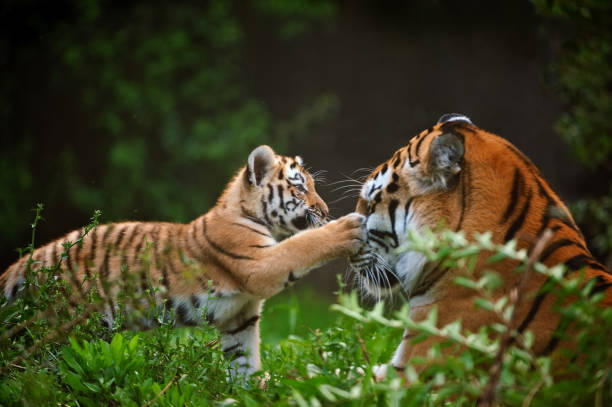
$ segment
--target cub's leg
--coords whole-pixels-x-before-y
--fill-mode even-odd
[[[262,257],[250,265],[249,269],[241,273],[244,287],[248,292],[259,298],[269,298],[278,293],[292,283],[306,275],[313,268],[333,259],[347,256],[356,252],[362,245],[365,240],[364,217],[358,214],[352,213],[318,228],[305,230],[273,246],[262,250]]]
[[[261,366],[260,357],[260,350],[259,321],[263,300],[249,301],[243,308],[232,320],[220,327],[221,335],[221,346],[226,358],[230,360],[230,377],[233,382],[238,378],[247,378],[254,372],[260,370]]]

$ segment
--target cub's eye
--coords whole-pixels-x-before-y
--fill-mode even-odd
[[[293,186],[300,192],[304,194],[307,192],[306,188],[301,184],[297,184]]]

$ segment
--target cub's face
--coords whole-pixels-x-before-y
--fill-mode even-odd
[[[434,228],[442,222],[455,222],[453,212],[457,198],[457,191],[464,152],[462,136],[445,131],[438,125],[412,139],[408,145],[400,149],[387,161],[377,167],[366,179],[361,189],[356,211],[366,216],[367,240],[359,253],[351,258],[351,267],[356,273],[357,279],[364,291],[376,297],[390,295],[402,286],[410,296],[418,296],[419,290],[426,282],[426,258],[421,252],[397,250],[406,243],[410,231],[418,231],[427,227]]]
[[[251,153],[245,172],[246,187],[251,203],[243,202],[246,213],[264,223],[278,241],[310,227],[315,227],[324,224],[328,213],[327,205],[316,192],[314,179],[303,166],[301,157],[289,157],[277,155],[268,146],[260,146]]]

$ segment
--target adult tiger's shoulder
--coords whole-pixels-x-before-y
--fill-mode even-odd
[[[259,146],[250,153],[246,165],[237,172],[211,210],[188,224],[149,222],[126,222],[101,225],[87,234],[80,245],[73,246],[67,253],[55,278],[67,280],[72,286],[68,300],[75,304],[83,300],[90,289],[96,289],[103,299],[103,309],[106,320],[111,327],[118,308],[119,295],[126,286],[134,286],[134,295],[153,291],[152,305],[174,311],[177,324],[196,325],[206,319],[217,326],[222,334],[221,344],[227,355],[233,357],[233,374],[240,372],[248,374],[260,368],[258,321],[263,300],[269,298],[301,278],[311,269],[331,259],[349,255],[358,249],[364,236],[362,215],[354,214],[326,223],[328,208],[316,191],[313,178],[303,166],[301,158],[276,155],[269,146]],[[77,230],[33,251],[34,267],[51,267],[59,263],[66,241],[75,242],[84,232]],[[0,293],[12,300],[24,286],[27,261],[25,256],[8,268],[0,277]],[[154,325],[155,318],[141,322],[146,326]]]
[[[462,320],[464,327],[473,331],[492,322],[492,313],[474,311],[472,291],[452,283],[460,271],[429,263],[422,253],[411,251],[399,253],[395,249],[403,244],[410,230],[434,229],[442,222],[455,231],[464,231],[468,237],[477,232],[491,231],[493,242],[503,243],[516,238],[519,248],[531,248],[546,229],[553,232],[549,245],[543,249],[540,261],[547,265],[565,264],[570,274],[583,269],[586,279],[594,281],[593,292],[604,292],[603,306],[612,306],[612,277],[604,266],[594,259],[569,211],[529,159],[507,140],[478,128],[467,117],[457,114],[443,115],[436,125],[422,132],[373,171],[364,182],[356,210],[366,216],[367,242],[358,254],[352,258],[352,266],[366,291],[378,296],[391,294],[401,287],[410,297],[412,317],[417,320],[425,317],[434,303],[438,310],[438,322],[441,326],[458,319]],[[556,299],[540,290],[546,282],[545,276],[536,273],[529,280],[528,298],[517,311],[520,317],[516,327],[520,333],[529,328],[535,335],[534,351],[541,354],[551,353],[559,344],[559,338],[554,333],[559,324],[559,314],[551,310]],[[411,344],[412,334],[408,330],[391,363],[396,369],[402,370],[411,356],[425,356],[432,341]],[[493,266],[480,261],[475,272],[478,278],[486,268],[495,268],[503,278],[505,292],[518,283],[520,276],[514,272],[517,262],[505,260]]]

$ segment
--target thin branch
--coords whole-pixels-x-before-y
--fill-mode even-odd
[[[502,336],[500,346],[496,356],[495,361],[490,371],[490,380],[478,402],[477,407],[490,407],[494,405],[496,393],[496,389],[500,378],[503,362],[504,354],[514,338],[512,326],[516,326],[518,315],[517,310],[522,302],[526,285],[532,274],[534,264],[537,262],[548,242],[552,238],[553,233],[550,229],[546,229],[542,235],[536,242],[533,251],[529,257],[526,264],[525,271],[518,285],[512,288],[509,295],[510,303],[513,307],[511,318],[507,329]]]
[[[155,397],[141,407],[147,407],[151,406],[154,402],[166,392],[177,379],[178,375],[175,375],[165,386]],[[178,380],[182,380],[183,378],[187,376],[187,374],[183,374]]]

